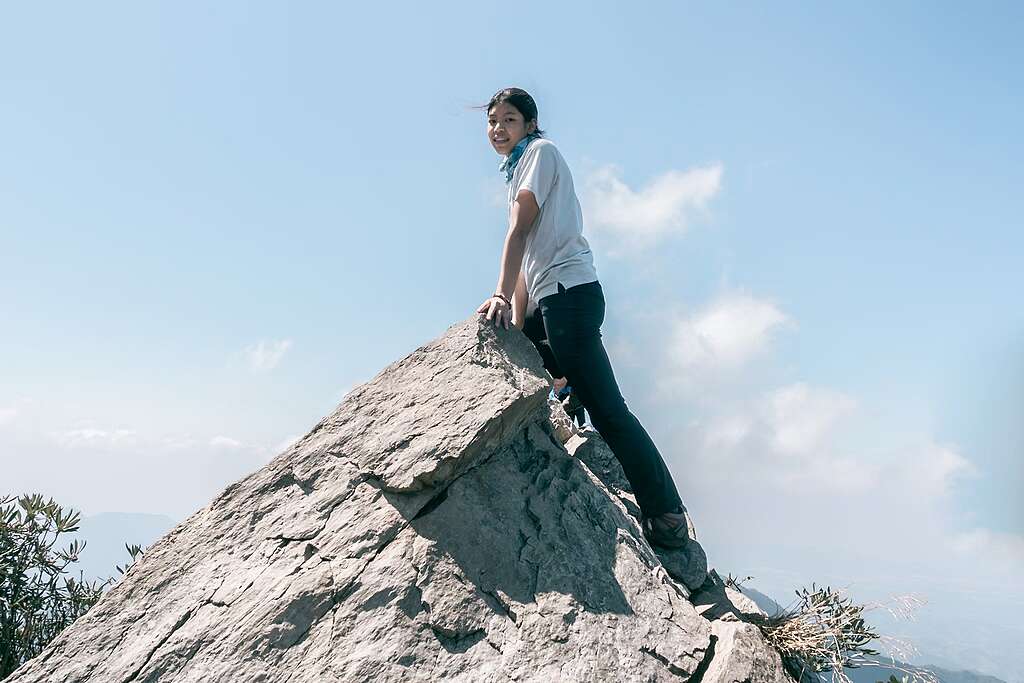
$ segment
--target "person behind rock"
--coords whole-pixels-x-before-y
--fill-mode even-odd
[[[605,316],[605,300],[588,243],[582,234],[582,214],[570,171],[559,150],[538,127],[538,110],[534,100],[524,89],[506,88],[497,92],[486,106],[488,139],[493,149],[504,157],[499,167],[508,186],[509,226],[504,244],[496,291],[476,310],[497,326],[519,328],[534,342],[551,377],[566,379],[590,416],[592,423],[621,464],[641,508],[643,532],[653,544],[681,548],[689,538],[682,502],[665,462],[647,432],[625,404],[601,339],[600,328]],[[527,316],[528,303],[533,311]]]

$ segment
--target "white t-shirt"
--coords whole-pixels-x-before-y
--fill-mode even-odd
[[[527,189],[533,193],[540,208],[535,224],[527,240],[522,264],[531,306],[544,297],[557,292],[558,282],[566,288],[598,280],[589,244],[583,236],[583,217],[568,165],[555,145],[549,139],[537,138],[530,142],[516,166],[508,191],[509,218],[516,198],[520,190]]]

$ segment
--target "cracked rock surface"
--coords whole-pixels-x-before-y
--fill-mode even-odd
[[[705,619],[690,602],[686,581],[676,580],[644,539],[613,465],[600,467],[567,451],[549,417],[548,382],[533,345],[518,331],[497,329],[474,315],[350,392],[336,410],[268,465],[233,484],[151,546],[94,607],[9,678],[10,683],[46,682],[259,681],[701,681],[728,664],[716,644],[728,641],[745,663],[771,659],[763,643],[740,629],[748,624]],[[591,450],[599,451],[599,435],[587,434]],[[752,681],[789,681],[765,673]]]
[[[587,468],[599,478],[609,492],[613,494],[639,524],[641,516],[640,509],[622,468],[611,449],[593,429],[580,430],[568,440],[565,445],[569,453],[583,462]],[[688,527],[689,543],[681,548],[654,548],[663,567],[670,576],[691,591],[703,586],[708,574],[707,556],[698,542],[693,523],[688,511],[684,509]]]
[[[715,570],[711,570],[704,584],[691,597],[691,602],[702,616],[711,620],[714,645],[714,655],[704,676],[704,683],[769,683],[782,680],[791,680],[786,673],[779,653],[768,645],[756,623],[762,623],[769,616],[748,596],[722,579]]]

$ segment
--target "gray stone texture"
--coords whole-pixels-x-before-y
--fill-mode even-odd
[[[593,429],[580,430],[566,442],[566,448],[575,457],[581,460],[601,481],[609,492],[615,496],[633,518],[639,522],[641,514],[630,485],[619,462],[609,447]],[[654,547],[664,568],[670,576],[690,590],[695,590],[703,584],[707,576],[707,556],[697,540],[696,532],[688,511],[686,513],[690,542],[682,548],[674,549]]]
[[[705,582],[690,598],[701,617],[711,620],[714,645],[714,653],[703,679],[705,683],[769,683],[773,681],[787,680],[780,654],[768,645],[757,625],[764,622],[768,615],[738,587],[728,584],[712,568]]]
[[[579,429],[573,420],[566,412],[562,403],[553,397],[548,397],[549,417],[556,438],[564,445],[574,436],[579,433]]]
[[[592,431],[568,453],[549,417],[548,382],[533,345],[517,330],[499,330],[474,315],[349,393],[334,412],[266,466],[235,483],[152,545],[91,610],[9,678],[9,682],[140,682],[497,681],[728,681],[734,657],[743,672],[778,657],[742,623],[706,619],[690,604],[688,587],[674,579],[642,536],[620,469]],[[747,677],[753,681],[789,681],[773,667]]]
[[[749,597],[743,593],[742,589],[726,583],[719,575],[716,570],[712,569],[703,585],[691,595],[691,602],[702,616],[710,620],[736,621],[740,620],[755,623],[767,618],[768,614],[763,610]]]

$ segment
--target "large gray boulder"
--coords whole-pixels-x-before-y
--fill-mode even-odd
[[[47,682],[246,681],[698,681],[721,662],[714,645],[721,637],[736,639],[696,612],[684,585],[670,577],[625,504],[583,461],[570,455],[555,434],[546,400],[548,385],[535,349],[519,331],[495,329],[474,315],[354,390],[304,438],[261,469],[230,486],[152,546],[88,613],[10,677],[10,683]]]

